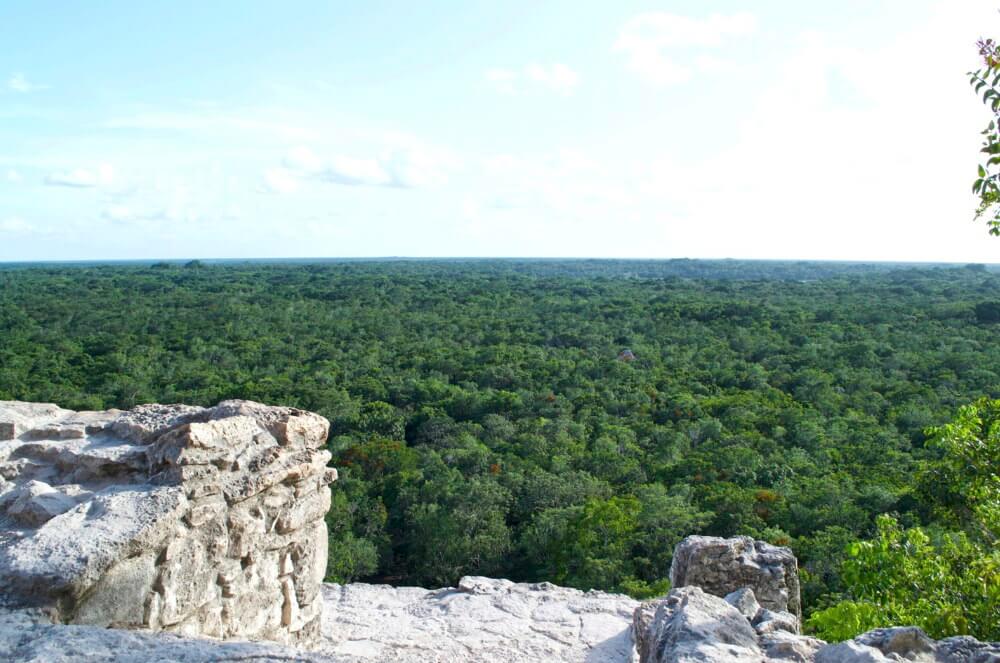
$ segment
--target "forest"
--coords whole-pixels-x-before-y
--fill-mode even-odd
[[[1000,587],[993,500],[1000,409],[987,398],[1000,398],[1000,274],[986,267],[696,261],[557,261],[452,260],[0,266],[0,398],[54,402],[73,409],[125,408],[152,401],[209,405],[232,397],[307,408],[331,420],[330,450],[341,477],[333,486],[328,580],[443,586],[471,573],[652,596],[665,591],[673,547],[686,534],[749,535],[792,548],[800,560],[804,607],[813,629],[827,636],[852,618],[857,632],[881,620],[913,617],[935,634],[965,630],[996,638]],[[960,576],[980,562],[974,582],[909,615],[889,606],[914,578]],[[882,586],[874,587],[864,570],[892,566]],[[961,460],[967,439],[979,440],[977,455]],[[938,566],[910,568],[917,557]]]

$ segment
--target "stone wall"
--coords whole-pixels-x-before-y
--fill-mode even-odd
[[[318,643],[323,601],[320,592],[326,565],[327,535],[324,516],[330,505],[329,483],[337,478],[324,448],[329,422],[317,415],[286,407],[271,407],[247,401],[226,401],[211,409],[174,405],[145,405],[129,411],[73,412],[50,404],[0,402],[0,607],[41,609],[53,622],[145,629],[224,638],[263,639],[306,647]]]

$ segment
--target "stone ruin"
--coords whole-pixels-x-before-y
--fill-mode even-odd
[[[247,401],[226,401],[210,409],[172,404],[140,406],[130,411],[75,412],[47,404],[0,401],[0,608],[34,610],[56,623],[174,632],[188,636],[266,640],[307,647],[319,641],[322,605],[320,591],[326,568],[327,532],[324,516],[330,505],[330,484],[337,476],[325,447],[329,423],[318,415],[286,407],[271,407]]]
[[[698,586],[708,593],[723,596],[744,587],[751,588],[760,606],[775,611],[787,611],[801,619],[800,593],[797,560],[788,548],[776,546],[744,536],[726,539],[704,536],[689,536],[676,546],[671,564],[670,577],[672,587]]]
[[[671,567],[672,589],[666,597],[644,602],[633,613],[632,632],[639,663],[689,663],[702,662],[751,663],[884,663],[903,661],[918,663],[1000,663],[1000,643],[983,643],[965,635],[934,641],[919,628],[908,626],[872,630],[844,643],[829,643],[800,633],[801,613],[797,561],[790,549],[743,537],[728,538],[689,536],[676,546]]]

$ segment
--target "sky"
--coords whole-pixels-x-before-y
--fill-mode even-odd
[[[964,74],[977,66],[976,38],[1000,35],[1000,4],[988,0],[696,1],[573,0],[304,2],[0,0],[0,261],[96,259],[436,256],[727,258],[1000,262],[1000,241],[972,218],[976,202],[970,191],[988,112],[972,93]]]

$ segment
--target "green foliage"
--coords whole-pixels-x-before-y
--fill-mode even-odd
[[[886,622],[887,617],[885,613],[880,607],[873,603],[862,601],[842,601],[828,608],[813,613],[806,622],[805,626],[808,631],[820,638],[832,642],[838,642],[851,639],[860,634],[876,628],[898,624]]]
[[[981,132],[984,137],[981,151],[984,155],[982,163],[978,166],[977,177],[972,188],[980,201],[976,214],[976,219],[986,217],[990,235],[1000,235],[1000,153],[1000,52],[995,42],[991,38],[978,42],[983,65],[980,69],[968,73],[972,85],[976,94],[981,94],[983,102],[994,116],[985,129]]]
[[[935,531],[935,540],[920,527],[904,529],[890,516],[879,516],[875,539],[851,544],[840,573],[849,599],[813,614],[808,623],[822,638],[843,640],[873,627],[915,623],[936,638],[963,633],[990,640],[1000,638],[1000,550],[997,546],[1000,522],[1000,400],[983,399],[959,409],[954,421],[928,430],[928,446],[939,451],[941,456],[925,462],[918,481],[937,521],[958,532]]]
[[[969,531],[987,543],[994,545],[1000,540],[1000,400],[981,399],[975,403],[960,408],[954,421],[940,427],[929,429],[930,446],[939,449],[943,456],[938,460],[927,463],[921,474],[920,483],[934,504],[937,519]]]
[[[330,450],[340,474],[327,520],[331,543],[328,579],[453,586],[462,574],[482,573],[526,581],[554,581],[645,596],[664,592],[673,546],[691,533],[748,534],[793,547],[800,558],[807,611],[854,599],[840,569],[846,543],[871,535],[876,514],[895,512],[903,530],[919,526],[939,545],[938,529],[966,530],[972,546],[985,541],[972,522],[986,522],[978,487],[954,483],[967,461],[949,462],[943,440],[989,440],[984,434],[927,437],[926,427],[944,424],[956,407],[985,395],[1000,397],[1000,349],[983,303],[995,300],[1000,278],[992,269],[901,269],[844,264],[671,261],[416,261],[174,266],[1,267],[0,272],[0,399],[47,401],[78,409],[119,408],[150,401],[211,405],[225,398],[248,398],[314,410],[331,420]],[[617,360],[625,346],[636,354],[631,362]]]
[[[879,516],[875,539],[853,543],[841,570],[850,598],[831,607],[814,613],[806,624],[818,637],[829,640],[845,640],[873,628],[904,624],[917,625],[936,638],[959,634],[971,634],[982,639],[997,639],[1000,635],[1000,554],[975,544],[965,534],[945,534],[934,544],[922,528],[903,529],[890,516]]]

